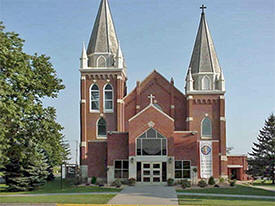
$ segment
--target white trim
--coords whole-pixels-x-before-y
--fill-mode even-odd
[[[117,78],[118,79],[122,80],[123,79],[122,76],[118,75]]]
[[[81,76],[81,80],[86,80],[86,76]]]
[[[104,85],[103,90],[103,109],[104,113],[113,113],[114,109],[114,90],[112,84],[108,83]],[[105,93],[105,89],[107,85],[110,85],[112,88],[112,90],[107,90],[106,91],[110,92],[111,91],[112,93],[112,102],[111,100],[112,104],[112,109],[105,109]]]
[[[117,99],[117,103],[122,103],[123,105],[124,101],[123,99],[122,99]]]
[[[221,99],[225,99],[224,95],[220,95],[219,98]]]
[[[219,142],[219,140],[212,140],[214,139],[210,140],[206,140],[202,139],[201,140],[197,140],[197,142],[204,142],[202,141],[210,142],[208,141],[215,142]]]
[[[187,100],[193,99],[193,96],[192,95],[188,95],[187,98]]]
[[[136,109],[140,109],[140,105],[136,105]]]
[[[175,105],[171,105],[171,109],[175,109]]]
[[[108,69],[105,68],[107,67],[89,67],[86,69],[81,69],[78,71],[82,72],[86,72],[84,73],[91,72],[97,73],[100,72],[109,72],[107,73],[112,72],[116,72],[120,71],[118,72],[123,72],[123,69],[119,69],[115,67],[108,67]]]
[[[81,147],[86,147],[87,146],[86,141],[82,141],[84,142],[81,142]]]
[[[107,142],[107,140],[105,139],[99,139],[97,140],[88,140],[88,144],[90,142]]]
[[[226,121],[225,117],[220,117],[220,121]]]
[[[241,165],[227,165],[228,168],[243,168],[243,166]]]
[[[102,55],[101,54],[98,58],[97,56],[96,64],[98,68],[99,66],[99,60],[102,58],[104,58],[105,64],[104,68],[105,67],[107,66],[107,62],[106,58]]]
[[[189,121],[193,121],[193,117],[187,117],[186,119],[187,123]]]
[[[86,100],[85,99],[81,99],[80,103],[86,103]]]
[[[196,131],[174,131],[174,133],[199,133]]]
[[[174,121],[174,119],[162,111],[158,108],[152,104],[149,104],[148,106],[138,113],[128,120],[129,122],[136,118],[137,117],[151,107],[155,108],[155,109],[171,120]]]
[[[211,137],[201,136],[201,139],[206,140],[211,140],[212,139],[212,135]]]
[[[227,161],[228,160],[226,155],[221,155],[221,161]]]
[[[194,90],[190,91],[187,91],[186,93],[187,95],[194,94],[225,94],[225,91],[215,90]]]

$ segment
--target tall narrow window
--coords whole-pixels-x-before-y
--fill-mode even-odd
[[[205,76],[202,78],[202,90],[210,90],[210,81],[209,77]]]
[[[113,89],[111,85],[109,84],[107,84],[104,89],[104,111],[107,112],[113,112]]]
[[[202,132],[202,137],[211,137],[212,135],[212,125],[211,120],[207,117],[205,117],[202,122],[201,124],[203,125],[201,126]]]
[[[91,86],[90,95],[90,105],[91,111],[99,111],[99,89],[97,85],[95,84]]]
[[[106,120],[105,122],[104,118],[100,118],[98,121],[97,126],[97,131],[98,137],[106,137]]]

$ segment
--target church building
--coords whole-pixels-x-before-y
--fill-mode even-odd
[[[82,178],[100,177],[110,184],[116,179],[125,179],[134,178],[137,182],[149,184],[153,183],[158,184],[165,183],[170,178],[177,180],[187,179],[194,183],[203,178],[208,179],[211,175],[215,178],[222,177],[226,178],[234,173],[241,181],[246,179],[245,171],[247,166],[245,157],[239,156],[227,156],[226,149],[225,86],[225,79],[216,54],[212,38],[207,24],[204,5],[201,7],[202,11],[196,38],[189,66],[186,71],[185,88],[175,88],[173,78],[169,81],[158,72],[154,70],[141,82],[137,81],[136,86],[131,92],[127,93],[127,68],[124,56],[118,40],[112,17],[108,0],[101,0],[98,12],[87,49],[83,46],[80,62],[81,83],[80,118],[81,131],[80,164]]]

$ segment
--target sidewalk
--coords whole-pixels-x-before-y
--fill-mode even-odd
[[[171,187],[160,185],[137,185],[133,187],[128,187],[124,188],[121,192],[108,202],[108,204],[119,204],[134,205],[138,204],[139,205],[178,205],[178,201],[177,194],[174,188],[175,187]]]
[[[99,195],[99,194],[103,195],[107,194],[105,195],[112,194],[118,194],[118,192],[88,192],[86,193],[50,193],[34,194],[22,194],[6,195],[0,195],[0,197],[25,197],[42,196],[65,196],[69,195],[67,196],[78,195]]]

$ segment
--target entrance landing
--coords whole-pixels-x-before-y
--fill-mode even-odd
[[[129,186],[123,189],[121,192],[108,202],[108,204],[128,204],[156,205],[178,205],[177,193],[176,192],[174,188],[175,187],[171,187],[160,185],[138,185],[131,187]]]

